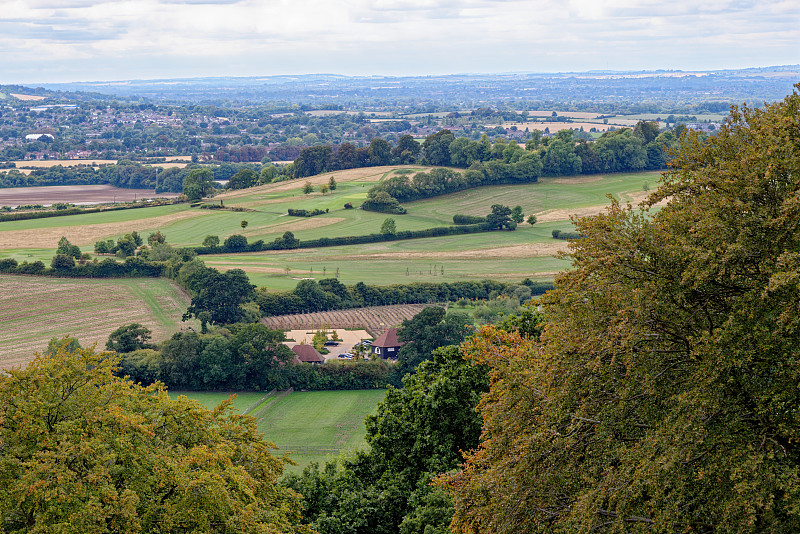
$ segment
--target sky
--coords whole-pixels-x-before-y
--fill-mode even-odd
[[[259,0],[0,0],[0,84],[141,79],[324,73],[351,75],[410,75],[509,72],[569,72],[593,70],[698,70],[800,64],[800,0]]]

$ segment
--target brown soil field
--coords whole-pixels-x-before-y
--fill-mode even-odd
[[[20,100],[27,101],[40,101],[45,99],[46,97],[42,96],[32,95],[18,94],[14,93],[10,93],[10,96],[14,97]]]
[[[160,229],[165,225],[178,220],[209,215],[198,210],[183,212],[151,218],[114,223],[34,229],[28,230],[16,230],[0,232],[0,249],[13,248],[18,248],[21,243],[26,243],[26,248],[55,248],[61,236],[66,236],[71,243],[78,246],[94,244],[97,240],[113,235],[119,235],[136,231],[141,233]]]
[[[0,370],[22,365],[32,360],[35,352],[43,351],[52,337],[76,336],[83,347],[90,347],[96,343],[98,350],[102,350],[109,334],[119,326],[137,322],[151,329],[154,341],[164,340],[177,329],[189,327],[180,323],[180,317],[190,300],[186,293],[174,286],[167,292],[154,291],[153,283],[164,284],[150,279],[125,280],[123,284],[118,280],[78,280],[6,275],[0,275]],[[143,293],[153,297],[154,303],[148,305],[142,298]],[[159,320],[151,306],[155,306],[163,316]]]
[[[0,206],[15,206],[29,204],[37,204],[50,205],[56,202],[67,202],[75,204],[87,204],[110,203],[115,201],[126,202],[158,197],[163,198],[173,198],[180,195],[176,193],[161,193],[157,195],[153,189],[127,189],[119,188],[108,185],[83,185],[81,186],[57,186],[6,188],[0,189]]]

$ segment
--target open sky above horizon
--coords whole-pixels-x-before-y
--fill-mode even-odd
[[[720,0],[664,2],[657,0],[89,0],[0,0],[0,83],[35,83],[137,79],[325,73],[352,75],[412,75],[517,71],[550,72],[671,69],[692,70],[752,67],[800,63],[800,3],[796,0]]]

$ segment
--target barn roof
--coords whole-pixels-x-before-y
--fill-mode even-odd
[[[404,345],[397,339],[397,328],[392,327],[394,328],[390,328],[373,341],[372,346],[383,347],[398,347]]]
[[[314,363],[320,363],[325,361],[325,359],[313,346],[305,344],[298,344],[292,347],[292,351],[296,354],[296,359],[301,362]]]

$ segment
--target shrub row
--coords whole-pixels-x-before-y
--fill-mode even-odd
[[[256,292],[255,300],[259,307],[263,316],[272,316],[395,304],[409,304],[443,302],[453,302],[463,299],[485,300],[503,292],[511,286],[518,285],[490,280],[434,283],[430,282],[419,282],[408,284],[397,284],[386,286],[376,286],[359,283],[353,286],[345,286],[335,279],[325,279],[320,281],[308,280],[299,281],[294,291],[282,292],[274,292],[260,287]],[[521,283],[530,288],[531,295],[539,295],[551,289],[554,285],[549,282],[535,282],[527,279]]]
[[[0,273],[37,275],[63,277],[88,278],[137,277],[159,277],[166,276],[169,265],[165,262],[149,262],[137,257],[129,257],[123,262],[118,262],[110,258],[99,261],[80,263],[66,268],[48,267],[40,261],[18,263],[14,258],[0,259]]]
[[[293,234],[290,239],[286,239],[286,235],[269,243],[260,240],[248,244],[243,236],[237,236],[235,248],[228,245],[229,237],[225,245],[214,247],[197,247],[193,250],[199,255],[244,252],[252,252],[301,248],[312,248],[361,244],[411,239],[485,232],[495,230],[483,224],[443,227],[436,227],[422,230],[406,231],[400,231],[394,234],[373,234],[357,236],[327,237],[302,241],[294,239]]]
[[[305,217],[310,217],[325,214],[329,212],[328,208],[324,210],[318,209],[309,210],[301,209],[296,209],[288,208],[288,216]]]
[[[457,225],[467,225],[478,224],[486,222],[486,217],[460,214],[455,214],[453,217],[453,223]]]
[[[566,240],[575,239],[580,239],[584,237],[580,232],[574,231],[562,231],[556,229],[551,232],[553,238],[558,239]]]

